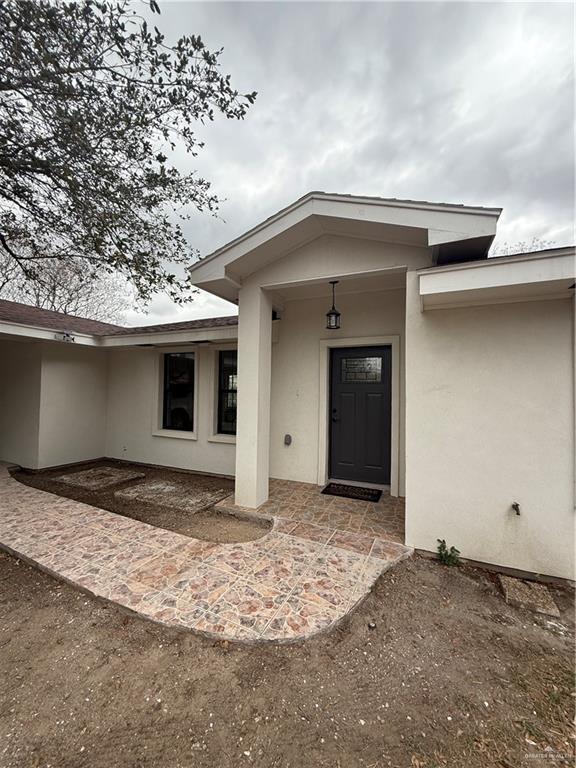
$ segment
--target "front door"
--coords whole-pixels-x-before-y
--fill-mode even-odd
[[[330,478],[386,485],[390,483],[391,431],[391,346],[386,346],[372,347],[336,348],[331,350],[330,417]]]

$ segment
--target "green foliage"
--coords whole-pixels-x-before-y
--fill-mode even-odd
[[[45,258],[77,263],[91,277],[118,271],[132,282],[140,299],[147,300],[157,291],[166,291],[176,300],[184,300],[191,290],[187,279],[178,279],[174,271],[182,271],[198,257],[180,229],[186,207],[214,214],[219,203],[207,180],[194,173],[183,173],[169,162],[176,147],[194,156],[203,145],[195,134],[195,124],[213,120],[218,113],[230,119],[243,119],[256,93],[239,94],[219,68],[220,51],[209,51],[199,36],[185,35],[170,47],[157,27],[150,28],[131,0],[68,2],[0,0],[0,247],[26,279],[35,278]],[[152,14],[160,11],[155,0],[149,3]]]
[[[445,565],[453,566],[459,564],[460,551],[453,546],[448,549],[445,540],[437,539],[438,543],[438,548],[437,546],[439,561]]]

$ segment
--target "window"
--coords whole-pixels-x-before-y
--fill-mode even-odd
[[[237,350],[228,350],[219,352],[218,417],[217,430],[219,434],[236,435],[237,399]]]
[[[164,355],[163,419],[162,424],[163,429],[186,431],[193,431],[194,427],[194,368],[195,362],[193,353],[169,353]]]

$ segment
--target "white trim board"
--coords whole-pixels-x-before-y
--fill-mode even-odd
[[[319,396],[318,429],[318,469],[317,484],[322,487],[328,482],[329,474],[329,427],[328,412],[330,377],[330,359],[329,350],[333,348],[370,346],[390,346],[392,355],[391,412],[391,456],[390,495],[399,496],[400,444],[400,335],[387,335],[389,336],[356,337],[320,340],[319,359]]]

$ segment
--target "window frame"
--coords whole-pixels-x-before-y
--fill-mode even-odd
[[[199,357],[197,348],[189,345],[157,348],[155,358],[155,389],[152,419],[152,436],[163,437],[197,441],[198,437],[199,409],[198,399],[199,389]],[[193,422],[193,431],[164,427],[164,396],[165,374],[165,355],[170,354],[182,354],[180,353],[192,354],[194,362]]]
[[[196,415],[194,405],[195,396],[196,362],[196,355],[192,352],[164,352],[162,362],[163,374],[162,405],[162,430],[172,430],[191,433],[195,432]],[[173,392],[170,392],[170,387],[175,384],[169,380],[172,372],[170,369],[171,363],[170,358],[175,358],[184,359],[191,364],[191,392],[186,394],[186,401],[191,400],[191,414],[187,414],[187,409],[183,406],[179,409],[183,411],[190,417],[191,424],[191,428],[183,427],[179,427],[167,424],[169,414],[169,410],[174,410],[173,403],[169,402],[169,393],[173,398]]]
[[[215,435],[230,438],[236,438],[237,430],[237,395],[238,389],[237,385],[238,367],[238,349],[227,348],[217,350],[216,361],[217,370],[216,381],[216,400],[215,417],[216,415]],[[223,397],[228,394],[236,393],[236,412],[235,427],[233,432],[223,430]],[[224,356],[233,353],[236,357],[236,388],[223,387],[223,362]]]
[[[227,342],[212,345],[211,350],[212,357],[210,368],[210,390],[211,394],[210,403],[210,415],[209,419],[210,427],[210,434],[207,439],[207,443],[229,444],[236,445],[236,435],[225,433],[218,433],[219,384],[219,364],[221,351],[238,351],[237,343]]]

